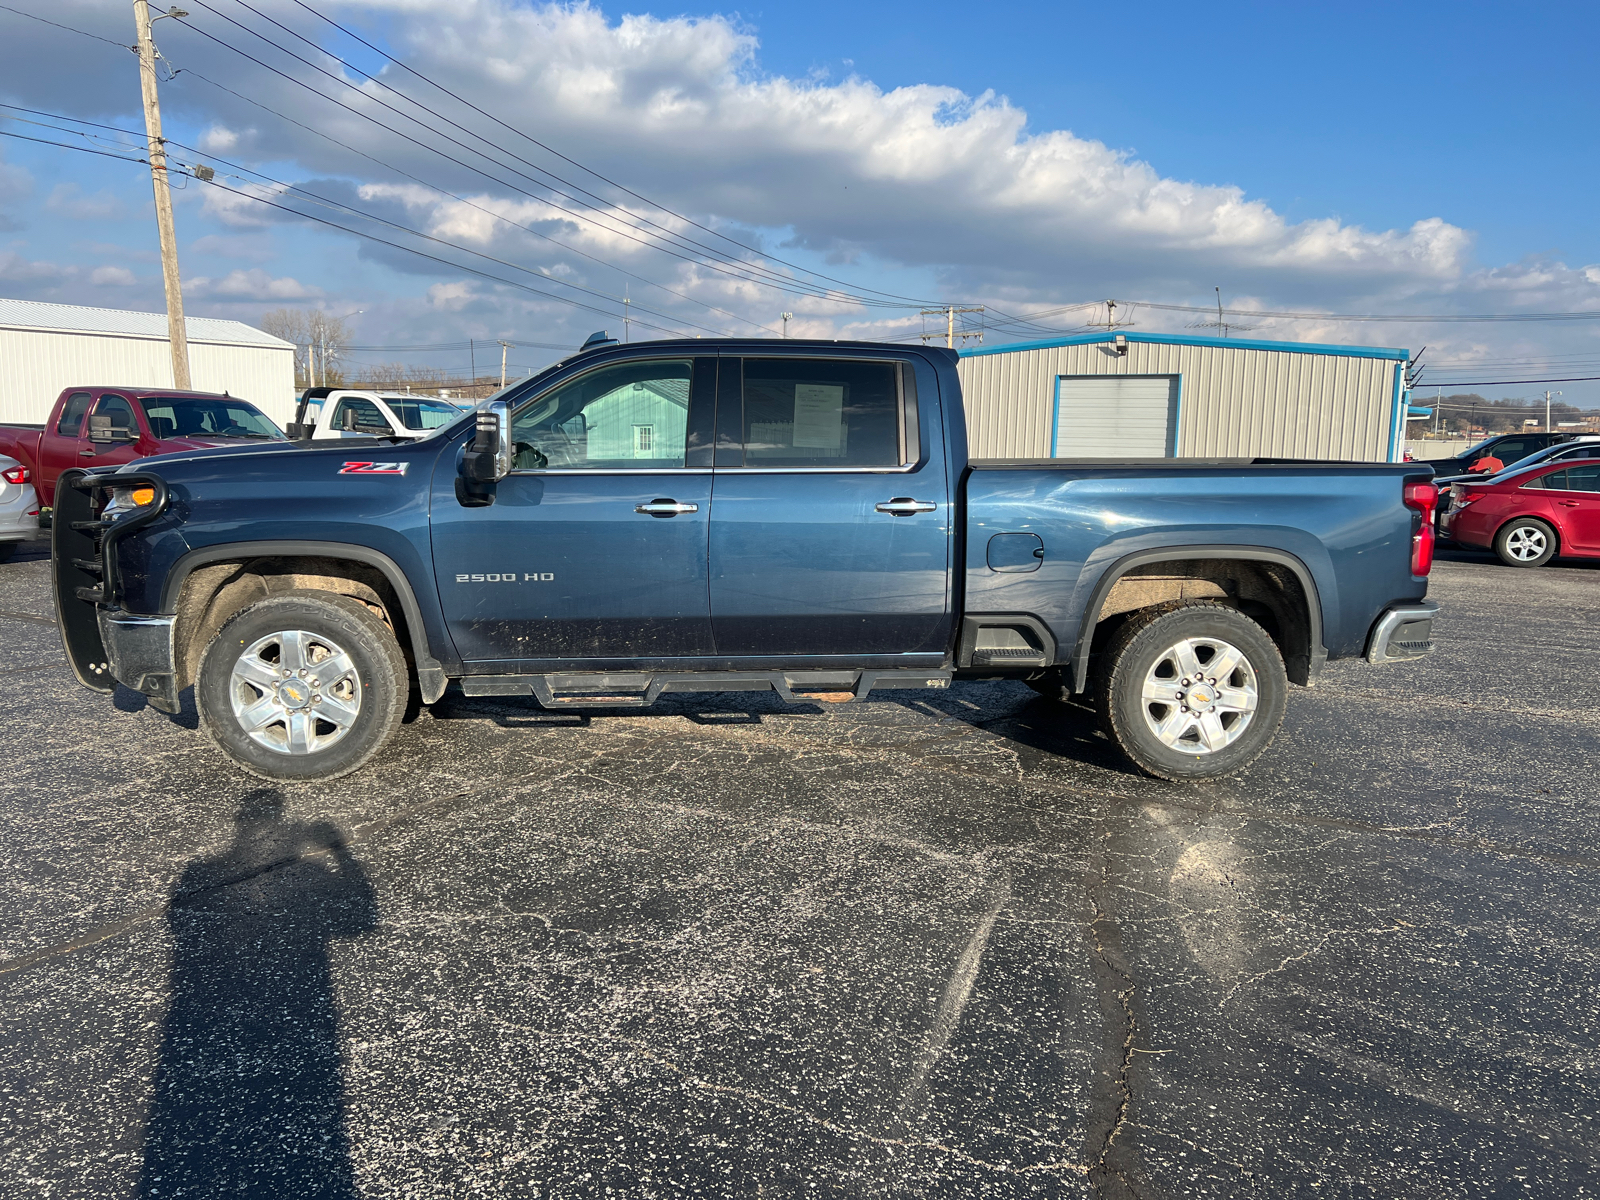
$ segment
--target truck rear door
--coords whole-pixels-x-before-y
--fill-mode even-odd
[[[953,513],[932,376],[919,406],[914,365],[879,357],[770,356],[720,359],[716,465],[710,529],[710,606],[717,656],[796,659],[944,653],[950,634],[950,553]]]

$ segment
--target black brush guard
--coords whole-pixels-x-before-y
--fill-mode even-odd
[[[104,694],[112,693],[116,686],[99,627],[98,609],[115,605],[117,599],[116,542],[157,518],[168,506],[169,494],[165,481],[151,471],[103,473],[70,468],[57,480],[52,535],[52,574],[58,626],[66,653],[77,680],[85,687]],[[111,522],[101,519],[99,493],[139,485],[150,486],[156,494],[152,504],[127,512]]]

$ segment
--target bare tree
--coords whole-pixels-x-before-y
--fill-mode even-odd
[[[296,387],[304,387],[316,383],[338,387],[344,383],[344,368],[350,337],[344,318],[334,317],[319,309],[295,309],[283,308],[264,314],[260,327],[266,332],[296,345],[295,365]]]
[[[259,327],[266,333],[295,345],[294,362],[294,378],[296,388],[309,387],[309,365],[307,352],[310,341],[308,336],[305,310],[280,308],[263,314]]]

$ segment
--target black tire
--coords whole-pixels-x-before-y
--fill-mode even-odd
[[[241,768],[263,778],[290,782],[331,780],[360,769],[376,755],[401,723],[409,691],[406,662],[392,632],[363,603],[331,593],[302,589],[255,602],[231,617],[203,652],[195,688],[197,708],[208,735]],[[264,668],[287,661],[306,664],[270,686],[260,680]],[[333,651],[341,652],[336,679],[318,679],[317,666],[333,658]],[[257,713],[253,735],[240,713]]]
[[[1282,722],[1289,683],[1279,648],[1260,625],[1236,610],[1212,601],[1175,601],[1133,614],[1114,635],[1100,657],[1097,692],[1102,722],[1109,736],[1136,766],[1149,775],[1173,781],[1209,780],[1237,772],[1267,749]],[[1242,653],[1242,664],[1224,676],[1226,692],[1214,692],[1203,669],[1220,651],[1203,644],[1208,640],[1230,646]],[[1174,651],[1191,638],[1203,643],[1189,649],[1202,669],[1197,688],[1176,675],[1168,685],[1163,671],[1178,669]],[[1196,695],[1207,704],[1203,710],[1145,699],[1146,683],[1193,702]],[[1169,721],[1176,740],[1168,742],[1153,725]],[[1247,713],[1235,710],[1253,691],[1255,707]],[[1207,737],[1218,743],[1207,749]]]
[[[1542,567],[1557,555],[1559,540],[1553,527],[1543,520],[1530,517],[1520,517],[1508,522],[1497,531],[1493,544],[1494,551],[1504,564],[1514,567]]]

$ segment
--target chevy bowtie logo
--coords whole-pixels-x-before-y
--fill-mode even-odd
[[[404,475],[409,464],[405,462],[379,462],[358,461],[354,462],[344,462],[338,474],[355,474]]]

